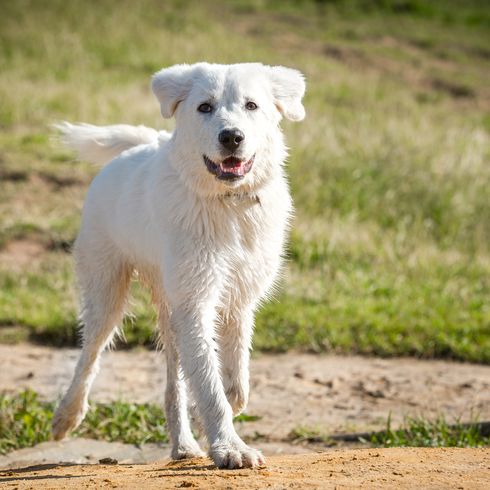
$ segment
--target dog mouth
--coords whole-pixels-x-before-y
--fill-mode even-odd
[[[247,161],[241,159],[237,157],[233,156],[228,157],[218,163],[211,160],[205,155],[203,155],[204,161],[208,171],[220,180],[233,181],[242,179],[251,169],[254,161],[255,155]]]

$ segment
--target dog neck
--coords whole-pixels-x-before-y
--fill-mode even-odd
[[[218,195],[218,199],[230,202],[245,202],[247,201],[253,204],[261,204],[259,196],[257,194],[246,192],[240,193],[230,191],[223,194]]]

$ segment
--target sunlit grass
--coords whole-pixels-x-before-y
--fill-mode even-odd
[[[97,168],[73,161],[73,156],[50,141],[49,124],[58,118],[104,124],[123,122],[170,128],[173,123],[161,121],[157,104],[149,90],[149,75],[166,64],[203,60],[224,62],[253,61],[294,66],[305,73],[309,84],[306,99],[307,119],[300,124],[283,124],[291,148],[288,169],[297,212],[285,276],[278,298],[264,307],[258,315],[255,348],[278,352],[291,349],[452,358],[482,362],[490,361],[490,221],[489,52],[490,39],[489,16],[484,2],[436,2],[359,0],[332,2],[237,1],[218,4],[208,1],[75,2],[39,1],[11,2],[3,6],[0,27],[0,321],[10,329],[0,339],[29,339],[57,345],[72,345],[77,342],[76,295],[71,264],[66,254],[76,235],[85,191]],[[133,318],[124,322],[128,345],[151,345],[155,319],[146,293],[134,286]],[[40,252],[28,254],[16,242],[35,241]]]
[[[485,431],[482,425],[476,421],[472,423],[466,424],[459,422],[451,424],[442,416],[434,420],[428,420],[421,417],[413,418],[407,418],[402,426],[397,429],[392,428],[390,417],[388,418],[386,430],[372,436],[369,442],[378,447],[475,447],[490,446],[490,438],[488,435],[488,427]]]
[[[318,444],[330,447],[340,444],[370,445],[376,447],[490,447],[489,423],[476,420],[466,423],[457,420],[451,423],[446,417],[440,416],[436,418],[414,417],[406,417],[400,427],[392,428],[391,415],[387,420],[386,429],[381,431],[369,433],[328,434],[326,431],[313,427],[299,426],[293,429],[289,435],[289,439],[296,444]]]
[[[97,404],[90,409],[80,428],[73,433],[73,437],[83,437],[111,441],[117,441],[132,444],[139,444],[153,442],[167,442],[168,438],[165,427],[165,416],[161,407],[151,404],[134,404],[117,401],[107,404]],[[0,395],[0,454],[24,447],[28,447],[51,439],[51,424],[55,403],[41,401],[35,392],[28,390],[15,395]]]

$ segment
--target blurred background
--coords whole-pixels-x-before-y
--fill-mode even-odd
[[[41,1],[17,0],[0,4],[0,343],[14,344],[25,341],[57,347],[77,346],[77,303],[69,251],[77,233],[85,191],[99,168],[74,160],[74,156],[53,142],[49,125],[60,119],[101,124],[129,123],[171,129],[173,122],[163,121],[149,86],[150,75],[173,63],[204,61],[226,63],[253,61],[290,66],[303,71],[308,82],[305,103],[307,118],[301,124],[283,123],[290,150],[288,169],[296,210],[285,277],[274,300],[264,305],[258,316],[254,346],[258,352],[292,351],[449,359],[482,363],[490,363],[490,8],[487,0],[244,0],[230,1],[132,0]],[[125,340],[119,347],[152,346],[155,315],[145,291],[134,284],[131,317],[125,320]]]

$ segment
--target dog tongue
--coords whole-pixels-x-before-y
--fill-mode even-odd
[[[221,169],[224,173],[233,174],[237,176],[241,176],[244,175],[244,170],[243,163],[240,159],[231,156],[223,160],[220,165]]]
[[[233,169],[240,168],[242,165],[242,161],[239,159],[235,157],[230,156],[222,161],[222,167],[225,169]]]

